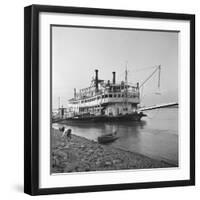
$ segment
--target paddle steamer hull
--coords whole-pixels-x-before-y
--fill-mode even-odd
[[[131,121],[140,121],[142,117],[144,117],[147,115],[142,113],[129,114],[121,116],[94,116],[76,117],[64,119],[62,119],[54,121],[55,122],[64,123],[62,124],[77,123],[81,123],[104,122],[114,122]]]

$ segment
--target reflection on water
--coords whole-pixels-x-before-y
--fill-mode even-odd
[[[178,108],[164,108],[144,112],[149,116],[144,118],[139,122],[134,122],[100,123],[82,123],[71,125],[65,125],[67,128],[71,128],[73,133],[74,134],[85,137],[89,139],[97,141],[97,137],[106,133],[110,133],[116,130],[119,137],[119,139],[109,145],[130,151],[134,151],[153,158],[160,159],[174,163],[178,165]],[[63,125],[55,124],[52,126],[63,126]]]

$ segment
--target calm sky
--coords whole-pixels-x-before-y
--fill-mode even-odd
[[[118,82],[124,80],[126,63],[127,63],[128,75],[128,82],[133,83],[139,82],[141,84],[154,70],[153,66],[161,65],[161,84],[160,89],[158,92],[158,73],[153,76],[144,86],[141,96],[141,105],[150,105],[167,102],[173,102],[178,100],[178,32],[160,32],[154,31],[132,30],[101,29],[73,27],[52,27],[52,80],[53,108],[58,108],[58,98],[60,97],[61,105],[66,106],[67,104],[67,100],[73,97],[73,92],[74,88],[80,89],[89,86],[95,69],[99,69],[99,79],[112,80],[112,71],[116,71],[116,78]],[[160,92],[160,95],[156,94]]]

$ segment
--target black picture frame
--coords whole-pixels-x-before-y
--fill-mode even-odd
[[[181,14],[169,13],[120,10],[102,9],[93,8],[73,7],[52,6],[42,5],[32,5],[24,8],[24,14],[24,192],[31,195],[40,195],[53,194],[68,193],[87,192],[134,189],[180,186],[195,185],[195,15],[189,14]],[[135,183],[121,184],[98,185],[74,187],[50,188],[39,188],[39,15],[41,12],[58,13],[68,13],[85,14],[107,16],[135,17],[159,19],[182,20],[188,20],[190,24],[190,180],[165,181],[159,182]]]

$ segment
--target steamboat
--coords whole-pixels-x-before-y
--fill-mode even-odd
[[[116,73],[112,71],[112,81],[108,80],[108,81],[100,79],[99,78],[98,70],[96,68],[95,73],[95,78],[93,78],[89,87],[81,89],[77,92],[74,88],[74,97],[68,100],[68,108],[61,108],[61,118],[63,123],[72,122],[103,122],[126,121],[140,121],[142,117],[147,116],[142,112],[138,112],[138,106],[140,103],[140,92],[139,83],[132,85],[128,83],[127,79],[128,73],[126,68],[125,73],[125,77],[124,81],[118,82],[116,80]]]

